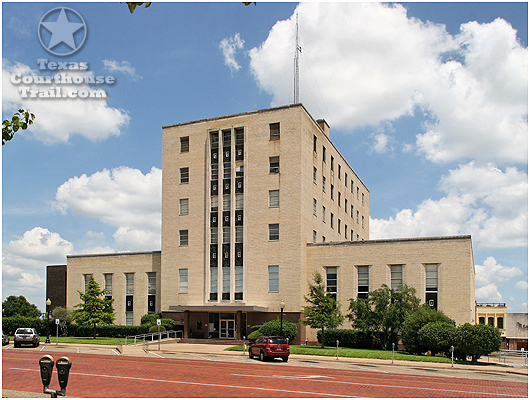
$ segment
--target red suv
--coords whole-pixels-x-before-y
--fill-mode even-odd
[[[257,341],[249,346],[249,357],[251,360],[254,356],[258,356],[261,361],[263,361],[277,357],[281,357],[284,362],[287,362],[290,354],[289,345],[287,339],[279,336],[262,336],[257,339]]]

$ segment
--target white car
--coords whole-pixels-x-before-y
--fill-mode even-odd
[[[14,338],[14,347],[19,347],[23,344],[29,344],[34,347],[38,347],[40,343],[40,337],[33,328],[18,328],[15,333]]]

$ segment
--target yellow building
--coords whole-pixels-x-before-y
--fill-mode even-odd
[[[474,322],[474,265],[470,236],[381,240],[369,241],[369,190],[330,140],[329,125],[323,120],[314,120],[301,104],[296,104],[172,125],[163,127],[162,252],[68,256],[67,301],[69,308],[78,302],[77,290],[83,290],[85,276],[92,273],[103,288],[112,275],[111,291],[117,307],[117,324],[139,324],[141,316],[154,310],[183,323],[186,336],[209,338],[240,338],[250,333],[250,327],[278,317],[284,302],[284,319],[297,323],[302,317],[300,312],[313,271],[320,271],[325,276],[329,291],[334,293],[346,312],[349,298],[362,297],[384,283],[396,287],[400,283],[415,287],[420,299],[443,311],[459,323]],[[299,324],[299,341],[316,340],[315,332]]]
[[[486,324],[497,328],[501,331],[501,335],[504,342],[506,338],[507,310],[506,303],[476,303],[476,315],[475,319],[477,324]]]

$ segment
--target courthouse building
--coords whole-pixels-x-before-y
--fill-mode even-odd
[[[314,271],[321,272],[328,289],[340,302],[344,314],[351,298],[363,297],[383,284],[396,288],[403,284],[415,287],[422,301],[442,310],[459,324],[475,321],[475,277],[471,236],[460,236],[382,240],[369,240],[369,190],[331,141],[329,127],[324,120],[314,120],[301,103],[178,124],[163,127],[162,238],[161,251],[67,256],[65,284],[47,288],[48,295],[64,292],[69,309],[79,302],[79,294],[90,275],[115,299],[116,324],[139,324],[141,316],[150,312],[159,312],[183,325],[185,336],[234,339],[249,335],[250,327],[279,317],[282,304],[284,319],[299,324],[298,342],[317,339],[315,331],[300,324],[302,306]],[[49,266],[47,282],[53,282],[54,270],[63,272],[64,266]]]

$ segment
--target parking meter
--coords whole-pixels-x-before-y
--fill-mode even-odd
[[[44,390],[48,388],[51,382],[52,373],[53,371],[54,361],[53,357],[49,355],[46,355],[40,358],[39,363],[42,383],[44,387]]]
[[[65,391],[68,382],[69,372],[70,369],[72,364],[68,357],[64,356],[61,356],[56,362],[56,368],[57,368],[59,384],[61,388],[61,391]]]

